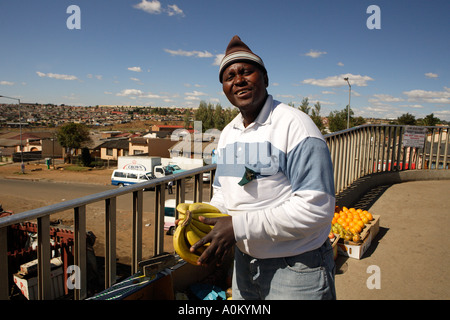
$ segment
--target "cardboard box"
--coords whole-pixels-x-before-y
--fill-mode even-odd
[[[28,277],[19,273],[13,275],[14,282],[21,291],[24,296],[29,300],[36,300],[38,297],[38,281],[37,276],[32,277]],[[64,276],[62,267],[59,267],[51,271],[50,275],[52,280],[51,293],[51,299],[55,299],[60,297],[64,295]]]
[[[345,241],[341,239],[337,246],[338,248],[338,253],[341,255],[346,256],[357,259],[361,259],[364,254],[370,246],[373,239],[377,234],[379,230],[379,226],[380,216],[375,214],[373,217],[374,219],[367,225],[368,229],[363,239],[362,243],[357,243],[350,241]]]

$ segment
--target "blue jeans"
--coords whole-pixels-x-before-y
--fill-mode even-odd
[[[260,259],[256,259],[242,252],[235,246],[235,255],[232,290],[232,300],[297,300],[336,299],[335,287],[334,283],[335,267],[331,245],[328,240],[319,248],[296,256],[278,258]]]

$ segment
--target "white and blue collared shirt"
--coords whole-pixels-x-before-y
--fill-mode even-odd
[[[269,95],[261,111],[255,121],[245,128],[241,113],[225,127],[219,139],[217,150],[217,170],[213,185],[214,193],[211,203],[227,213],[233,216],[233,226],[237,245],[241,251],[257,258],[270,258],[291,256],[316,249],[322,245],[327,238],[335,206],[335,196],[332,164],[328,148],[322,135],[309,116],[297,109],[276,101]]]

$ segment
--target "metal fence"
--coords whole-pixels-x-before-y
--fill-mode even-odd
[[[326,135],[326,140],[332,157],[336,195],[347,188],[354,182],[364,176],[379,172],[386,172],[410,170],[431,170],[448,169],[450,160],[449,153],[449,127],[420,127],[393,125],[365,125]]]
[[[38,299],[47,299],[51,298],[50,259],[51,252],[49,226],[50,228],[50,215],[68,210],[73,210],[74,224],[74,264],[79,267],[79,288],[74,288],[74,299],[83,299],[87,297],[86,225],[87,205],[103,201],[105,205],[105,288],[112,286],[116,280],[116,204],[117,198],[126,194],[132,194],[132,237],[131,270],[134,273],[138,271],[138,265],[142,258],[143,197],[148,195],[155,197],[154,217],[155,221],[154,248],[154,255],[164,252],[164,223],[165,189],[169,181],[174,181],[176,203],[185,202],[186,182],[188,178],[194,179],[194,188],[193,201],[203,202],[203,173],[210,172],[209,198],[212,196],[212,186],[216,165],[209,165],[200,168],[139,184],[111,190],[0,218],[0,299],[9,299],[7,245],[7,226],[37,219],[38,239],[37,251],[38,259]],[[340,193],[361,177],[374,173],[407,170],[440,170],[449,168],[449,127],[425,127],[426,132],[408,135],[412,127],[388,125],[365,125],[334,133],[325,136],[333,161],[336,194]],[[143,189],[155,187],[155,192],[144,194]]]

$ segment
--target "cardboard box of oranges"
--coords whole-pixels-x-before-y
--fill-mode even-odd
[[[340,239],[337,245],[338,247],[338,253],[341,255],[346,256],[357,259],[361,259],[364,254],[371,245],[372,241],[379,232],[380,215],[373,215],[373,220],[366,224],[363,230],[360,235],[361,240],[357,242],[350,240]]]

